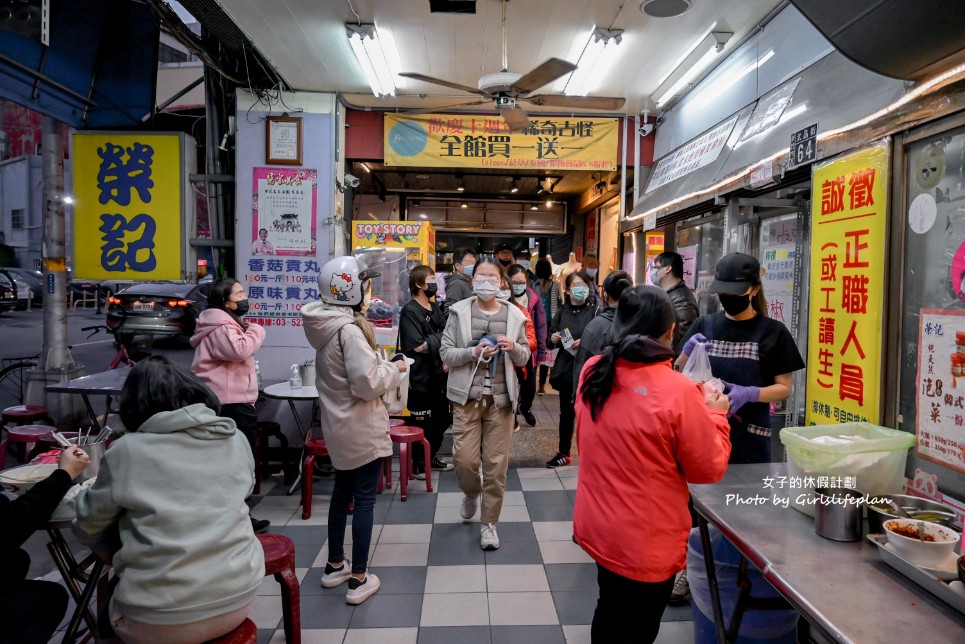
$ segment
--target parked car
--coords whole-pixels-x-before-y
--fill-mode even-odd
[[[132,285],[132,281],[108,280],[93,280],[73,279],[72,272],[68,269],[67,284],[68,301],[88,298],[92,299],[95,291],[99,291],[99,297],[105,300],[119,291]]]
[[[0,313],[16,309],[18,307],[17,288],[15,280],[6,270],[0,268]]]
[[[150,334],[154,336],[181,336],[189,338],[194,333],[197,317],[206,304],[210,283],[193,284],[173,283],[140,283],[122,290],[108,298],[107,326],[124,334]]]
[[[14,279],[25,284],[32,299],[33,306],[41,306],[43,302],[44,286],[44,280],[42,272],[40,271],[17,267],[3,267],[1,270],[8,272]],[[18,293],[21,298],[28,296],[24,293]]]

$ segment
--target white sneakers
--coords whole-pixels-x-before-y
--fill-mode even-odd
[[[366,578],[361,581],[353,577],[349,579],[349,589],[346,595],[346,603],[352,605],[357,605],[362,603],[369,597],[377,592],[380,588],[380,581],[378,577],[371,573],[367,573]]]
[[[381,585],[378,577],[372,573],[368,573],[365,579],[360,581],[352,576],[349,559],[345,559],[340,568],[335,568],[328,562],[321,580],[321,585],[326,588],[334,588],[348,581],[349,589],[346,595],[346,603],[353,605],[359,605],[379,590]]]
[[[460,511],[461,517],[466,521],[472,520],[476,513],[477,509],[477,498],[466,495],[461,502]]]
[[[482,524],[481,529],[480,545],[483,550],[490,551],[498,550],[500,544],[496,529],[496,525],[491,523],[486,524]]]
[[[327,562],[325,568],[321,581],[321,585],[326,588],[334,588],[347,581],[351,576],[351,568],[350,561],[346,558],[342,563],[341,568],[334,568],[331,563]]]

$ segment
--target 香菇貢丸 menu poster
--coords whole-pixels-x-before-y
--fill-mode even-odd
[[[253,182],[252,255],[314,255],[316,250],[316,205],[317,171],[312,169],[255,168]]]

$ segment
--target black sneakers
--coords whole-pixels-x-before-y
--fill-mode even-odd
[[[524,418],[526,422],[530,427],[534,427],[537,421],[535,416],[531,410],[520,412]]]
[[[563,466],[571,464],[572,458],[568,455],[564,455],[558,452],[553,458],[546,462],[546,468],[554,468]]]
[[[436,471],[449,471],[453,470],[453,465],[444,461],[437,457],[434,457],[431,462],[432,469]]]

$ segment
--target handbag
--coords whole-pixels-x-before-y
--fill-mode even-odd
[[[409,390],[409,376],[414,360],[401,353],[394,354],[391,358],[387,358],[384,348],[380,346],[377,350],[380,359],[386,362],[394,362],[400,360],[404,360],[408,367],[406,371],[402,373],[402,378],[398,384],[394,387],[390,387],[382,397],[383,402],[389,414],[394,415],[402,414],[406,410]]]

